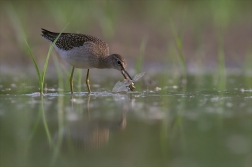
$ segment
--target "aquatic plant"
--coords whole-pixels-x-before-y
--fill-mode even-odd
[[[38,65],[36,61],[29,45],[27,41],[25,40],[27,39],[24,39],[28,49],[29,53],[30,56],[36,69],[36,71],[38,79],[40,91],[40,94],[43,95],[44,83],[46,71],[47,71],[48,63],[52,50],[55,44],[62,33],[68,25],[69,23],[63,28],[63,30],[61,32],[54,41],[54,42],[50,44],[49,51],[48,51],[46,59],[44,65],[43,70],[41,73],[38,67]]]
[[[184,54],[183,49],[183,28],[181,28],[180,32],[177,32],[176,28],[175,27],[174,22],[171,18],[170,24],[172,31],[173,36],[175,40],[176,45],[178,54],[178,57],[177,55],[178,60],[182,73],[183,77],[186,77],[187,73],[186,63]]]

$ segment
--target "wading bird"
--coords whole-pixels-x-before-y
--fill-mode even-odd
[[[54,47],[61,57],[66,61],[72,66],[72,70],[70,78],[70,90],[73,95],[73,74],[75,68],[87,69],[86,82],[89,94],[91,91],[89,81],[89,70],[92,68],[96,68],[100,69],[111,68],[121,71],[121,72],[125,79],[132,80],[132,79],[126,70],[126,62],[125,58],[118,54],[109,54],[109,49],[108,44],[101,40],[95,37],[90,35],[70,33],[62,33],[56,42]],[[42,28],[42,37],[52,42],[57,38],[60,33],[51,32]],[[133,82],[129,87],[132,90],[136,89]]]

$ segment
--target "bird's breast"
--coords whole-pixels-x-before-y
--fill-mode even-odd
[[[66,61],[71,65],[77,68],[81,68],[85,69],[92,68],[98,68],[99,64],[99,55],[95,55],[87,49],[80,47],[75,47],[69,50],[64,50],[57,47],[55,47],[56,50],[62,58]]]

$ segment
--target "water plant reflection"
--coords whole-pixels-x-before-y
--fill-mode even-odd
[[[116,131],[125,129],[126,125],[126,114],[128,110],[128,106],[125,103],[122,109],[120,117],[113,120],[97,119],[89,117],[91,112],[89,106],[90,100],[90,96],[88,96],[86,106],[87,106],[86,110],[88,115],[88,117],[75,120],[69,120],[67,124],[55,134],[54,139],[56,141],[61,141],[61,146],[60,146],[62,150],[72,150],[93,149],[97,149],[103,146],[105,146],[109,139],[109,135],[111,131],[114,132]],[[72,107],[72,111],[70,112],[74,112],[76,111],[75,106],[73,103]],[[85,107],[84,110],[85,112]],[[61,138],[60,140],[58,139]]]

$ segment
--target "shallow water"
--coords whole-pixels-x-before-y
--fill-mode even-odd
[[[185,84],[180,84],[179,80],[169,80],[162,86],[161,82],[153,86],[142,83],[142,85],[138,91],[121,94],[113,94],[108,90],[96,91],[88,96],[86,92],[75,92],[74,96],[63,90],[57,91],[57,87],[49,88],[43,97],[34,91],[34,87],[15,81],[7,84],[2,79],[0,97],[0,130],[1,134],[0,141],[1,146],[0,153],[0,166],[243,166],[248,167],[252,165],[252,89],[247,81],[249,77],[237,76],[230,76],[221,84],[216,84],[211,76],[190,76]]]

